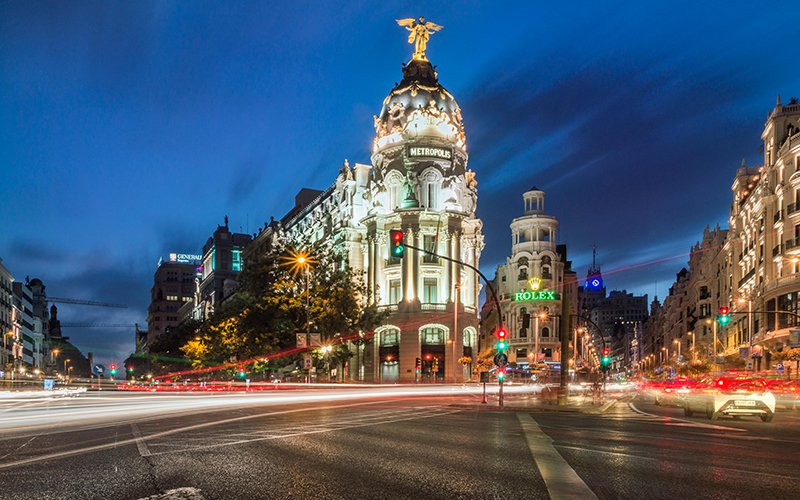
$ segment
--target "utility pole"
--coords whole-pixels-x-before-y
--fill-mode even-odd
[[[560,388],[558,396],[558,406],[566,406],[568,398],[569,368],[569,348],[571,316],[570,315],[570,296],[566,287],[562,285],[561,310],[560,332],[561,338],[561,359]]]

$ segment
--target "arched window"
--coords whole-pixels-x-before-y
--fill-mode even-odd
[[[521,267],[520,266],[518,279],[521,280],[527,280],[528,278],[528,271],[527,267]]]
[[[399,329],[395,328],[389,328],[380,333],[380,347],[386,347],[395,346],[399,345],[399,339],[400,333]]]
[[[544,337],[548,337],[550,336],[550,332],[549,327],[543,327],[541,331],[541,336]]]
[[[464,347],[476,347],[477,339],[477,333],[474,328],[469,327],[463,330],[463,343]]]
[[[421,343],[425,345],[439,345],[444,344],[445,338],[445,332],[442,328],[436,327],[428,327],[421,330]]]

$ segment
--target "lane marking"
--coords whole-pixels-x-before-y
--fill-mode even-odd
[[[248,439],[236,440],[236,441],[196,446],[190,446],[180,450],[175,450],[163,451],[152,453],[153,456],[190,452],[207,449],[244,444],[248,444],[254,442],[300,437],[308,435],[325,433],[386,424],[414,420],[429,418],[462,412],[464,410],[451,410],[433,414],[419,414],[403,418],[396,418],[391,420],[387,420],[336,427],[302,431],[289,434],[282,434]]]
[[[641,460],[646,460],[658,462],[665,462],[664,458],[654,458],[651,456],[609,451],[582,447],[573,445],[557,445],[559,448],[596,453],[628,458],[633,458]],[[696,464],[687,462],[682,462],[692,466],[705,466],[712,469],[728,471],[738,473],[752,474],[760,476],[769,476],[777,479],[786,480],[798,481],[798,477],[775,474],[767,472],[753,471],[716,465],[708,465],[705,463]],[[678,463],[672,460],[667,460],[672,463]]]
[[[136,444],[141,457],[147,457],[151,455],[151,453],[148,447],[146,442],[142,439],[142,435],[136,423],[131,423],[130,425],[132,433],[136,440]]]
[[[517,416],[525,436],[530,451],[547,488],[551,499],[555,500],[568,499],[582,500],[598,498],[574,470],[558,452],[553,445],[553,440],[543,432],[531,415],[518,413]]]
[[[205,497],[201,493],[200,489],[192,487],[183,487],[165,491],[164,493],[141,498],[138,500],[205,500]]]
[[[648,413],[638,409],[631,401],[627,404],[634,412],[663,420],[665,419],[679,422],[683,422],[692,426],[695,427],[720,430],[740,432],[747,432],[747,430],[738,428],[719,425],[707,424],[679,418]]]
[[[240,421],[262,418],[270,416],[290,414],[302,412],[383,404],[390,402],[403,401],[401,399],[383,400],[341,405],[330,405],[269,412],[230,418],[201,423],[159,432],[141,437],[142,441],[154,439],[179,433]],[[131,438],[115,443],[108,443],[77,449],[47,454],[6,463],[0,463],[0,469],[5,469],[55,459],[68,457],[112,448],[117,445],[123,446],[130,444],[136,444],[138,438]]]
[[[20,450],[25,447],[31,442],[39,436],[35,435],[32,437],[27,441],[23,444],[13,450],[5,455],[1,456],[0,460],[4,459]]]

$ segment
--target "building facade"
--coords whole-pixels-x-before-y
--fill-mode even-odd
[[[650,321],[645,336],[654,362],[674,360],[679,350],[703,361],[712,360],[715,349],[719,361],[758,369],[770,367],[773,354],[790,347],[800,347],[800,342],[791,338],[790,330],[797,328],[800,311],[800,170],[800,104],[795,98],[785,105],[779,100],[768,115],[761,137],[764,155],[762,165],[748,166],[743,162],[734,175],[728,230],[706,230],[702,242],[693,247],[688,269],[682,270],[664,302]],[[721,306],[730,307],[732,320],[726,326],[714,321]],[[717,325],[716,350],[713,341],[713,327]]]
[[[375,130],[370,164],[344,164],[334,182],[326,190],[303,190],[298,194],[295,207],[276,224],[268,224],[265,230],[278,246],[315,247],[319,251],[334,251],[365,280],[370,292],[365,300],[391,312],[388,320],[357,351],[358,362],[349,364],[348,378],[383,382],[424,380],[458,382],[468,377],[472,366],[458,361],[472,356],[478,333],[478,299],[481,288],[476,273],[458,262],[478,267],[483,244],[482,223],[476,216],[477,184],[474,172],[467,168],[468,157],[461,111],[453,96],[439,83],[436,71],[427,59],[418,55],[403,67],[403,77],[385,99],[379,115],[374,118]],[[407,250],[401,259],[389,255],[389,230],[403,230]],[[267,248],[266,236],[256,235],[260,248]],[[420,375],[416,373],[417,358],[422,366]]]
[[[508,331],[509,345],[509,361],[522,368],[534,363],[553,361],[561,361],[560,321],[561,303],[565,288],[570,288],[571,297],[577,297],[577,286],[574,272],[566,258],[566,246],[557,244],[558,219],[545,213],[545,193],[534,186],[523,194],[523,215],[514,219],[510,225],[512,237],[511,254],[498,268],[493,282],[498,295],[503,322]],[[484,330],[493,330],[497,322],[491,317],[493,306],[490,296],[484,308],[485,321]],[[491,339],[490,335],[484,335],[485,340]]]
[[[239,284],[239,275],[243,269],[244,264],[243,251],[252,239],[249,234],[234,233],[229,230],[227,215],[224,225],[219,225],[203,247],[200,275],[197,287],[197,297],[192,315],[193,319],[204,320],[208,318],[221,303],[235,292]],[[188,296],[192,296],[193,290],[188,292]],[[150,335],[154,335],[149,327]]]
[[[166,261],[160,260],[154,275],[151,291],[151,302],[148,308],[147,327],[147,345],[150,345],[160,336],[180,324],[181,318],[179,310],[185,303],[193,303],[195,296],[195,281],[199,262],[179,262],[170,260]]]

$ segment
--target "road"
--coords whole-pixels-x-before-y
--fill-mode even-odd
[[[458,387],[416,388],[380,388],[284,391],[260,394],[190,394],[88,393],[72,398],[18,398],[0,403],[0,498],[375,498],[661,498],[792,498],[800,488],[800,412],[780,411],[771,424],[752,419],[710,421],[684,417],[678,408],[657,407],[640,398],[615,404],[603,415],[480,405],[475,394]]]

